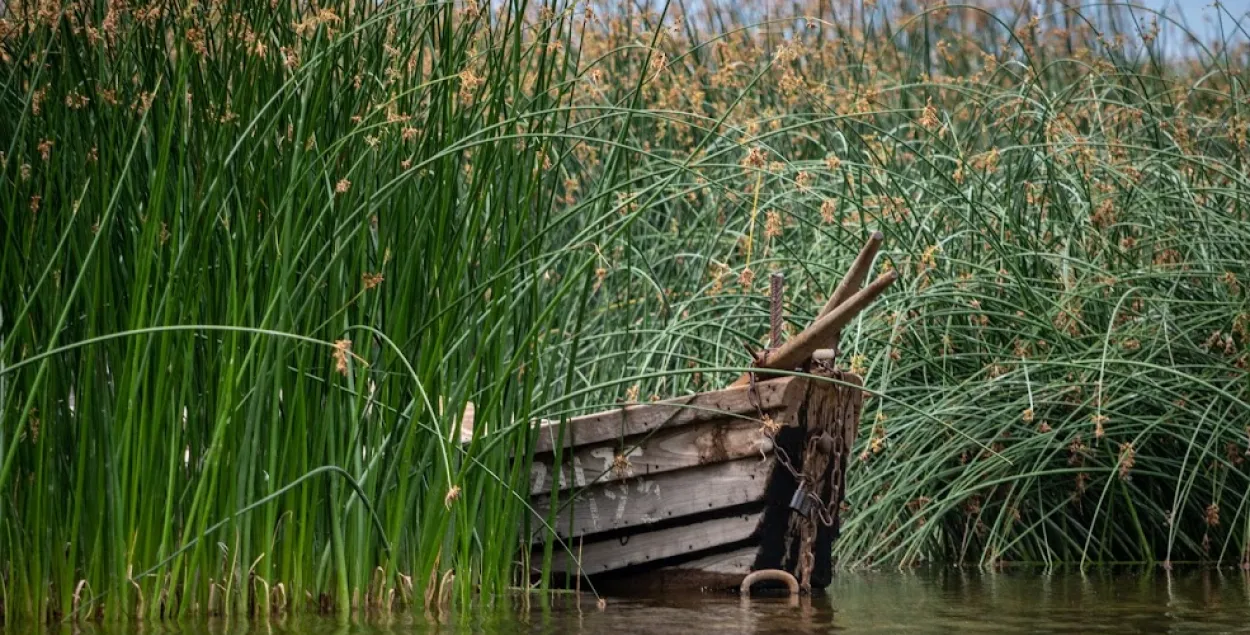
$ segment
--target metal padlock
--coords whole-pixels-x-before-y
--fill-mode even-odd
[[[793,495],[789,505],[790,508],[806,518],[810,518],[812,507],[812,500],[808,493],[806,483],[800,482]]]

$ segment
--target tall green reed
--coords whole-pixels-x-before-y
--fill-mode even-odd
[[[538,406],[562,392],[560,367],[542,354],[548,331],[566,317],[550,307],[556,269],[582,257],[553,230],[551,163],[565,151],[563,111],[578,85],[569,81],[574,23],[562,6],[453,7],[451,3],[156,3],[141,7],[119,2],[25,3],[7,3],[0,33],[3,160],[0,363],[0,605],[9,618],[234,615],[317,608],[340,612],[496,592],[524,579],[514,564],[522,543],[529,426]],[[462,445],[460,422],[468,403],[475,410],[474,440]]]

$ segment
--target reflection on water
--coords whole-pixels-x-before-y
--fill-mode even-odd
[[[287,633],[294,635],[374,635],[440,632],[470,632],[498,635],[513,633],[645,633],[687,635],[706,632],[743,633],[1089,633],[1093,632],[1184,633],[1250,632],[1250,575],[1239,571],[1213,571],[1129,573],[1043,574],[1018,572],[987,574],[946,569],[917,572],[840,573],[825,594],[797,602],[773,598],[743,601],[733,596],[667,594],[663,597],[611,597],[601,612],[592,597],[561,596],[546,602],[515,597],[479,606],[469,614],[442,621],[420,614],[377,617],[343,625],[327,618],[303,617],[249,625],[202,621],[179,625],[86,626],[62,632],[106,635],[133,633],[204,635]]]

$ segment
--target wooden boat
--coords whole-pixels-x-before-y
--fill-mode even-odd
[[[745,375],[728,388],[647,404],[632,404],[541,428],[531,475],[531,503],[540,517],[555,521],[535,532],[534,559],[541,558],[543,540],[554,540],[553,573],[592,579],[600,588],[622,582],[632,588],[747,589],[760,577],[806,591],[827,587],[832,576],[831,545],[837,537],[851,448],[859,425],[863,391],[860,377],[833,367],[834,349],[841,329],[895,279],[891,273],[860,290],[882,237],[873,235],[814,323],[784,345],[778,342],[780,291],[774,286],[773,347],[756,357],[757,371]],[[780,375],[768,371],[803,371]]]

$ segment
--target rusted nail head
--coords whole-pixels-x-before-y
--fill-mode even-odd
[[[833,438],[827,432],[823,432],[817,440],[817,449],[823,454],[828,454],[832,452],[834,444]]]

